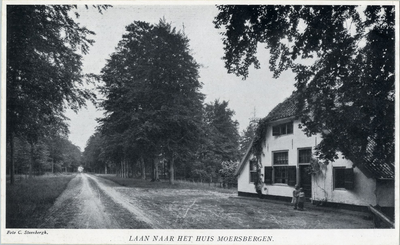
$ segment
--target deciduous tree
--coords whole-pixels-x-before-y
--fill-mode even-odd
[[[224,59],[228,71],[244,78],[248,77],[248,68],[253,65],[258,69],[260,64],[256,55],[258,44],[263,44],[270,50],[271,56],[269,63],[275,77],[279,76],[282,71],[289,69],[296,73],[298,113],[307,135],[322,133],[322,141],[317,147],[317,154],[320,159],[331,161],[338,157],[337,152],[341,152],[356,165],[361,166],[366,156],[378,163],[387,163],[394,168],[394,111],[395,79],[394,75],[395,53],[395,6],[382,6],[320,5],[316,6],[246,5],[224,5],[217,7],[220,11],[214,22],[217,28],[223,28],[225,54]]]
[[[168,160],[170,168],[170,182],[174,183],[174,167],[176,160],[180,159],[194,151],[200,132],[203,95],[199,91],[201,84],[198,80],[198,65],[190,54],[188,38],[163,20],[156,25],[143,22],[136,22],[126,27],[126,32],[119,43],[115,53],[113,53],[102,71],[102,79],[104,83],[100,90],[106,98],[101,104],[106,112],[106,117],[100,120],[103,135],[116,135],[119,140],[115,141],[122,144],[123,154],[128,152],[135,151],[142,157],[147,156],[158,157],[161,152]]]
[[[93,94],[82,86],[86,81],[81,69],[82,59],[81,53],[86,54],[93,41],[89,37],[93,32],[77,24],[71,15],[71,11],[78,6],[68,5],[7,5],[7,90],[7,141],[9,142],[11,159],[10,170],[12,184],[14,180],[14,159],[13,154],[14,150],[14,137],[23,137],[33,146],[42,135],[46,135],[49,127],[56,126],[61,131],[67,131],[64,113],[66,108],[70,107],[75,111],[85,104],[86,99],[92,98]],[[100,11],[108,6],[99,6]]]

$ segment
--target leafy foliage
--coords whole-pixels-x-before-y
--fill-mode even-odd
[[[206,179],[221,177],[221,171],[223,162],[236,162],[240,159],[239,146],[238,121],[233,120],[234,111],[228,108],[228,102],[216,100],[215,101],[204,105],[203,122],[202,127],[203,131],[199,140],[196,152],[196,158],[194,163],[190,170],[192,177],[208,178]]]
[[[11,182],[13,182],[13,155],[14,137],[21,137],[28,141],[32,146],[38,142],[42,136],[52,135],[56,131],[61,134],[68,134],[68,127],[64,113],[66,108],[70,107],[76,111],[81,107],[85,105],[85,101],[94,97],[92,93],[82,87],[87,81],[81,71],[82,59],[82,54],[86,54],[94,41],[88,37],[95,33],[81,26],[69,14],[78,6],[66,5],[7,5],[7,91],[7,110],[6,115],[7,139],[10,145],[11,163]],[[99,11],[104,10],[108,6],[97,6]]]
[[[243,157],[248,149],[251,145],[256,135],[257,126],[260,119],[256,118],[252,118],[249,123],[249,124],[246,129],[242,131],[242,133],[240,137],[240,153],[242,157]]]
[[[373,156],[382,163],[394,164],[394,46],[394,6],[352,6],[348,5],[320,6],[240,5],[217,6],[220,12],[214,21],[216,28],[225,28],[224,34],[225,63],[228,71],[244,78],[248,77],[248,69],[252,65],[259,69],[259,62],[256,56],[258,43],[264,43],[271,53],[269,68],[277,78],[283,71],[289,69],[296,73],[297,105],[304,132],[308,135],[322,133],[322,142],[316,147],[318,157],[329,162],[337,158],[338,151],[357,165],[361,165],[368,150],[373,152]]]
[[[237,161],[239,158],[239,154],[238,150],[239,146],[238,122],[233,120],[234,111],[228,108],[228,102],[226,101],[218,102],[220,101],[216,100],[212,103],[205,105],[205,111],[204,118],[206,126],[210,131],[210,133],[208,136],[212,141],[212,146],[213,150],[216,154],[221,156],[222,161]]]
[[[112,148],[114,153],[120,151],[120,156],[129,157],[128,153],[136,152],[136,156],[130,158],[138,158],[147,155],[155,157],[161,153],[169,161],[171,181],[173,181],[173,168],[175,160],[183,159],[194,153],[195,147],[201,131],[201,117],[203,96],[199,91],[201,85],[198,79],[198,65],[190,54],[188,40],[184,34],[178,31],[162,20],[156,25],[137,21],[126,27],[127,32],[119,43],[115,53],[113,53],[102,71],[102,79],[105,85],[100,88],[106,99],[100,104],[106,112],[105,118],[100,119],[102,133],[107,141],[108,147]],[[112,152],[104,151],[108,154]]]
[[[14,144],[15,171],[18,174],[28,174],[32,175],[34,174],[39,175],[47,172],[51,172],[55,173],[65,171],[76,171],[77,167],[81,165],[81,153],[79,148],[71,143],[65,136],[53,135],[52,137],[40,138],[36,144],[30,144],[26,139],[16,136]],[[7,163],[11,163],[10,154],[10,148],[7,146]]]
[[[236,178],[235,173],[236,169],[238,166],[238,162],[228,161],[224,161],[221,165],[221,170],[220,168],[219,173],[222,178],[224,183],[232,183],[236,182]]]
[[[63,114],[66,102],[75,110],[85,104],[85,100],[93,96],[90,92],[80,87],[84,82],[81,70],[81,55],[77,53],[78,49],[86,54],[93,41],[87,37],[95,33],[80,27],[69,15],[69,11],[75,7],[67,5],[7,5],[7,131],[12,132],[16,135],[23,135],[34,141],[42,134],[48,125],[60,125],[66,132],[65,118]]]

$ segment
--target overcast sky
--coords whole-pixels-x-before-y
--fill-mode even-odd
[[[79,7],[80,16],[78,23],[97,33],[93,38],[96,42],[91,48],[89,54],[84,57],[84,72],[100,74],[101,69],[106,65],[106,60],[114,50],[125,31],[125,27],[134,21],[144,21],[154,24],[158,23],[161,18],[165,18],[172,26],[184,31],[190,40],[189,44],[196,61],[202,65],[200,69],[200,81],[204,84],[201,92],[206,95],[205,103],[209,103],[216,99],[229,101],[229,108],[235,111],[234,119],[238,121],[240,133],[246,128],[255,111],[257,117],[265,117],[272,108],[290,95],[294,89],[294,75],[290,72],[283,73],[279,79],[273,79],[268,67],[269,52],[260,45],[258,53],[262,68],[258,70],[251,69],[248,79],[244,80],[232,74],[227,74],[222,58],[224,53],[222,41],[221,30],[215,29],[212,22],[218,11],[214,5],[208,5],[116,5],[100,14],[94,9],[87,10],[83,7]],[[83,151],[90,136],[94,133],[97,123],[95,119],[102,116],[102,112],[97,110],[89,101],[87,108],[80,110],[78,114],[68,111],[67,115],[70,119],[70,134],[69,139]]]

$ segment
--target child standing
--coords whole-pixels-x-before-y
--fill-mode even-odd
[[[299,210],[304,210],[305,194],[303,188],[301,188],[299,189],[298,200],[298,206]]]
[[[293,191],[293,195],[292,202],[294,205],[294,209],[297,209],[298,208],[298,204],[299,192],[300,192],[299,187],[298,185],[295,185],[295,189]]]

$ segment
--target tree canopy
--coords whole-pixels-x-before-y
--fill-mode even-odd
[[[196,152],[197,157],[191,167],[192,177],[208,180],[212,178],[222,177],[226,177],[230,180],[233,176],[228,176],[231,171],[225,171],[237,163],[240,157],[239,150],[239,143],[238,122],[234,120],[233,121],[234,111],[228,107],[229,102],[216,100],[204,105],[203,120],[203,132],[198,141],[198,146]]]
[[[68,133],[68,126],[64,112],[69,107],[76,111],[85,104],[87,99],[93,98],[93,94],[82,86],[87,82],[81,69],[82,61],[82,54],[86,54],[94,41],[89,37],[95,33],[79,25],[71,15],[72,11],[78,7],[74,5],[7,5],[7,110],[6,114],[7,140],[10,144],[11,164],[13,169],[13,137],[21,137],[25,139],[32,145],[38,142],[41,137],[51,134],[55,130],[64,135]],[[109,6],[95,6],[100,12]],[[11,170],[11,182],[13,182],[13,170]]]
[[[222,5],[217,7],[220,11],[214,22],[215,26],[222,29],[225,54],[223,58],[228,71],[244,78],[248,76],[249,67],[261,68],[257,55],[257,46],[262,43],[270,52],[269,69],[274,72],[274,77],[278,77],[283,71],[290,69],[296,74],[296,88],[298,111],[305,133],[309,135],[321,133],[322,141],[316,148],[318,157],[328,162],[338,158],[337,151],[342,152],[344,156],[358,166],[362,165],[366,155],[382,163],[394,164],[394,111],[395,79],[394,75],[395,53],[395,6],[384,6],[320,5],[316,6],[288,5]]]
[[[209,136],[213,143],[212,146],[214,152],[221,157],[222,161],[235,161],[239,160],[239,138],[238,127],[239,123],[233,120],[234,111],[228,108],[228,102],[226,101],[219,102],[217,99],[213,103],[205,104],[205,112],[204,119],[205,117],[206,126],[210,131]]]
[[[201,131],[201,117],[203,96],[199,91],[202,85],[198,80],[198,65],[190,54],[188,38],[163,20],[156,25],[137,21],[126,27],[126,31],[116,49],[103,69],[101,77],[104,82],[100,89],[106,99],[100,104],[106,112],[106,116],[99,120],[101,131],[105,137],[115,137],[114,145],[118,144],[122,147],[114,147],[114,149],[122,151],[122,156],[136,151],[136,157],[142,157],[148,155],[155,157],[162,153],[169,161],[171,181],[173,183],[173,168],[175,160],[182,158],[194,151],[197,139]]]

